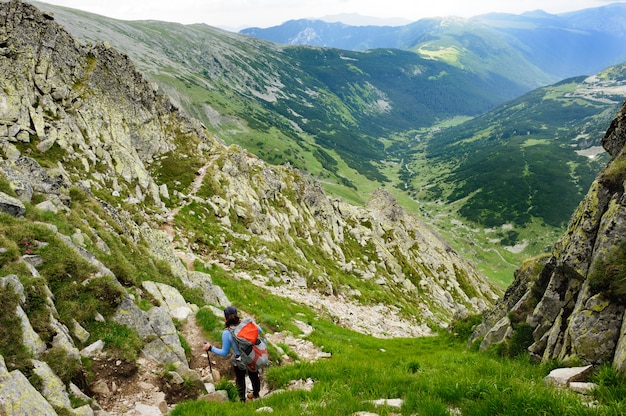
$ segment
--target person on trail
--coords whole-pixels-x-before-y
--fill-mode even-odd
[[[222,348],[217,348],[209,343],[203,344],[203,351],[209,351],[223,357],[227,356],[232,347],[233,352],[231,359],[236,379],[236,383],[240,399],[245,402],[248,399],[258,399],[260,390],[260,381],[258,371],[252,371],[244,365],[238,359],[240,355],[239,349],[233,338],[231,330],[235,328],[241,321],[236,308],[231,305],[224,309],[225,326],[227,326],[222,333]],[[253,391],[246,396],[246,385],[245,381],[246,373],[251,381]],[[261,328],[257,325],[259,333],[262,332]]]

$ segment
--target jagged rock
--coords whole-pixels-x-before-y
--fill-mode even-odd
[[[205,391],[205,386],[204,382],[200,376],[196,371],[189,369],[187,365],[179,363],[174,363],[175,373],[179,375],[185,381],[197,387],[201,391]]]
[[[17,306],[16,315],[19,319],[20,317],[22,327],[23,335],[23,341],[24,345],[31,355],[37,357],[45,351],[46,351],[46,346],[39,335],[35,332],[31,325],[27,315],[26,315],[21,306]]]
[[[59,212],[57,206],[52,203],[51,201],[47,200],[36,205],[36,208],[43,211],[47,211],[55,213]]]
[[[25,207],[23,203],[18,199],[10,196],[0,191],[0,211],[4,212],[10,215],[16,216],[17,217],[22,216],[25,212]]]
[[[20,299],[20,304],[24,303],[26,299],[23,285],[17,276],[13,274],[0,278],[0,286],[4,289],[10,288]]]
[[[575,392],[582,394],[591,394],[592,392],[597,386],[595,383],[587,382],[570,382],[569,385],[569,389]]]
[[[230,300],[227,297],[222,289],[218,286],[214,285],[210,275],[198,271],[188,272],[186,283],[190,288],[199,288],[203,294],[203,298],[207,304],[220,306],[223,308],[231,304]]]
[[[56,319],[57,318],[52,317],[50,322],[50,326],[56,334],[53,336],[52,345],[53,347],[57,347],[63,349],[67,353],[68,357],[72,358],[76,360],[80,360],[80,352],[74,344],[69,331],[67,327]]]
[[[171,317],[183,321],[194,312],[191,307],[185,300],[177,289],[165,284],[148,281],[142,282],[142,287],[152,295],[159,304],[166,308]]]
[[[135,330],[142,338],[146,338],[154,333],[153,329],[145,313],[135,304],[131,298],[127,297],[121,303],[112,319],[116,322],[120,324],[126,325]]]
[[[73,335],[77,338],[83,343],[87,342],[88,338],[89,340],[90,333],[84,328],[74,319],[72,319],[72,331]]]
[[[493,344],[502,342],[507,339],[511,336],[513,330],[509,318],[505,316],[499,322],[495,324],[485,336],[480,346],[480,350],[482,351],[486,350],[489,346]]]
[[[33,387],[25,376],[20,371],[16,370],[9,373],[6,368],[4,358],[0,355],[0,414],[4,415],[21,416],[30,416],[34,415],[43,416],[57,416],[57,413],[48,401]]]
[[[68,394],[63,382],[59,379],[47,363],[33,359],[33,372],[38,375],[42,383],[41,388],[42,394],[51,405],[56,408],[72,409],[72,408]]]
[[[154,358],[161,363],[180,363],[188,366],[186,359],[184,350],[182,346],[175,326],[166,309],[161,307],[153,307],[146,314],[154,335],[159,338],[150,343],[144,348],[144,352],[148,355]]]

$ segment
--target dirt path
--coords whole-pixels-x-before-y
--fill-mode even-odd
[[[202,330],[196,321],[195,316],[190,315],[184,323],[181,332],[192,350],[189,365],[190,368],[197,371],[203,379],[210,381],[210,369],[217,370],[222,377],[231,378],[231,367],[230,360],[213,354],[209,354],[211,361],[211,365],[209,365],[209,359],[206,352],[202,350],[203,342],[208,339],[203,335]],[[216,382],[219,380],[213,380]]]

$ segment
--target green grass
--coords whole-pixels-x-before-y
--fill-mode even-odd
[[[264,406],[271,406],[276,413],[283,415],[349,415],[359,411],[367,411],[385,415],[391,414],[394,410],[390,408],[377,409],[369,400],[400,398],[404,400],[403,407],[395,412],[405,415],[447,415],[449,409],[459,409],[463,415],[582,415],[618,414],[613,412],[626,410],[620,399],[608,399],[612,404],[593,410],[585,406],[576,394],[543,385],[543,379],[552,367],[531,365],[526,354],[515,360],[465,350],[465,343],[446,334],[434,337],[414,339],[378,339],[342,329],[323,319],[319,319],[312,323],[316,331],[308,338],[332,354],[332,358],[314,363],[303,363],[282,367],[272,367],[266,374],[267,380],[274,389],[284,388],[292,380],[312,378],[316,383],[311,391],[290,391],[271,395],[256,402],[219,404],[200,401],[181,404],[172,412],[172,416],[219,415],[244,415]]]
[[[350,415],[360,411],[374,412],[381,415],[399,414],[406,415],[449,415],[453,408],[465,415],[615,415],[626,412],[626,401],[623,394],[626,380],[609,367],[601,369],[594,379],[600,386],[593,397],[599,404],[593,409],[583,403],[584,397],[569,391],[547,386],[542,379],[558,364],[553,362],[540,365],[531,364],[528,354],[515,351],[516,359],[505,358],[496,351],[485,353],[467,349],[465,341],[480,317],[455,324],[451,333],[444,332],[437,336],[411,339],[379,339],[338,327],[327,318],[289,300],[269,295],[249,282],[229,280],[224,271],[214,268],[209,271],[235,305],[247,313],[253,314],[262,327],[269,331],[287,329],[297,331],[289,322],[298,318],[313,326],[314,332],[306,338],[323,350],[332,354],[332,358],[312,363],[303,362],[285,366],[272,365],[264,375],[272,390],[284,389],[293,380],[314,379],[314,388],[310,391],[283,391],[250,403],[227,402],[223,404],[195,401],[180,404],[172,411],[171,416],[222,415],[249,415],[259,408],[269,406],[280,415]],[[404,403],[401,409],[375,407],[370,400],[402,398]],[[208,318],[209,329],[220,324],[215,318]]]

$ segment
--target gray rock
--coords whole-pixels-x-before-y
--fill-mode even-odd
[[[99,340],[95,342],[86,347],[82,350],[80,352],[81,356],[88,357],[95,357],[100,354],[103,350],[105,344],[103,340]]]
[[[20,318],[23,334],[23,341],[24,345],[31,355],[37,357],[41,354],[46,350],[46,345],[41,339],[39,335],[33,329],[27,316],[21,307],[22,306],[18,306],[16,312],[17,317]]]
[[[0,278],[0,285],[3,289],[10,288],[15,294],[19,296],[20,302],[22,305],[25,301],[25,296],[24,287],[17,275],[11,274]]]
[[[185,300],[178,290],[168,285],[147,281],[142,282],[142,287],[152,295],[161,306],[165,307],[172,318],[180,320],[184,320],[194,312]]]
[[[47,400],[31,385],[26,377],[18,370],[14,370],[4,379],[0,381],[0,414],[4,415],[19,416],[30,416],[34,415],[41,416],[57,416],[57,413]]]
[[[588,365],[583,367],[559,368],[553,370],[543,379],[546,384],[562,387],[567,387],[572,382],[578,382],[583,381],[590,375],[593,370],[593,365]]]
[[[52,370],[47,363],[33,359],[33,372],[38,375],[42,383],[41,390],[42,390],[42,394],[51,405],[56,408],[72,409],[68,394],[63,383]]]
[[[25,207],[23,203],[18,199],[10,196],[0,191],[0,211],[16,217],[22,216],[25,212]]]
[[[121,303],[113,317],[114,321],[120,324],[126,325],[136,330],[139,335],[143,338],[155,333],[148,319],[142,310],[133,302],[131,298],[127,297]]]

